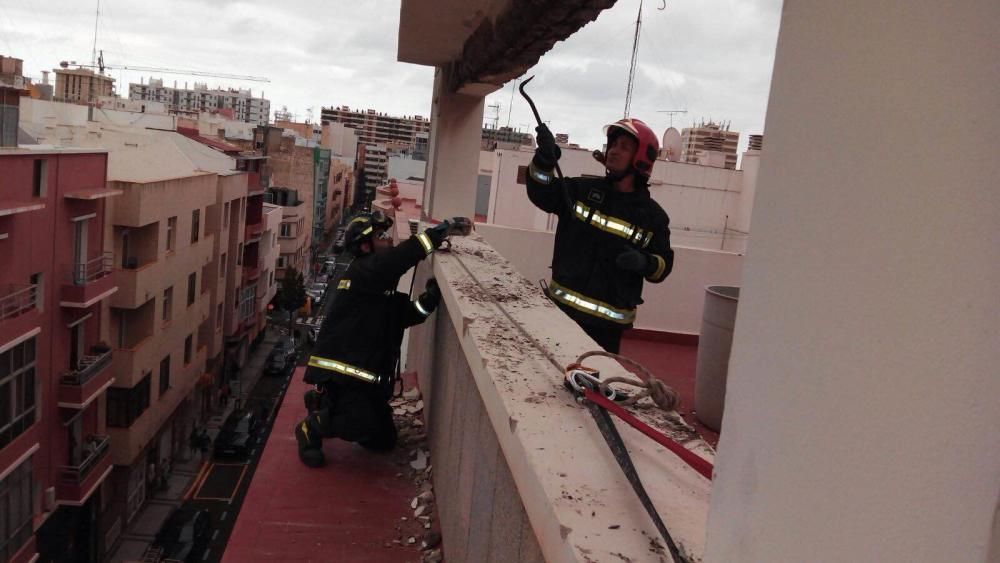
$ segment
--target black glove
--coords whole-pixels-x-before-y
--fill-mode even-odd
[[[626,246],[625,250],[616,257],[615,262],[617,267],[625,271],[631,272],[645,276],[652,274],[656,269],[656,261],[651,255],[633,248]]]
[[[441,298],[441,294],[439,286],[434,278],[430,278],[426,283],[425,288],[425,292],[418,297],[418,301],[423,310],[429,314],[433,312],[438,307]]]
[[[425,230],[425,233],[430,239],[436,249],[447,237],[450,233],[452,226],[450,221],[446,220]]]
[[[536,137],[537,147],[533,161],[536,166],[543,170],[553,170],[561,156],[561,150],[556,143],[553,135],[547,126],[543,124],[536,127]]]

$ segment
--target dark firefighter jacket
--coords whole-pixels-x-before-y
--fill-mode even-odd
[[[309,384],[333,383],[346,386],[379,387],[386,392],[390,392],[404,329],[424,321],[428,315],[404,293],[395,291],[400,277],[434,250],[426,234],[420,233],[382,254],[369,254],[355,259],[339,282],[333,304],[321,327],[304,379]]]
[[[618,192],[607,178],[566,178],[561,181],[550,172],[539,170],[532,164],[529,168],[526,181],[528,195],[533,204],[544,211],[558,215],[552,264],[552,281],[549,286],[549,296],[579,324],[630,328],[634,322],[636,306],[642,302],[643,275],[622,270],[615,265],[615,258],[629,247],[649,253],[655,261],[655,270],[644,278],[653,283],[662,282],[672,270],[673,254],[669,240],[669,216],[650,196],[645,185],[629,193]]]

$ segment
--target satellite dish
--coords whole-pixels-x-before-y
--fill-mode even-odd
[[[681,156],[681,134],[676,128],[670,127],[664,132],[662,140],[662,154],[667,160],[675,162],[679,161]]]

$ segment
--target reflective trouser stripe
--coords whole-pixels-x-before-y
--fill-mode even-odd
[[[340,290],[346,290],[350,289],[351,285],[351,281],[347,279],[342,279],[338,284],[337,289]]]
[[[362,380],[369,383],[378,383],[380,380],[379,376],[346,363],[316,356],[311,356],[307,366],[329,370]]]
[[[635,310],[617,308],[606,303],[584,296],[561,285],[553,280],[549,285],[549,294],[558,301],[570,307],[593,316],[621,324],[629,324],[635,321]]]
[[[420,243],[424,250],[427,255],[431,254],[434,250],[434,246],[429,236],[425,233],[420,233],[415,236]]]

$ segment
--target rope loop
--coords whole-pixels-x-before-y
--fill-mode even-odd
[[[615,376],[601,380],[601,391],[606,392],[608,386],[612,383],[626,384],[641,389],[641,390],[620,403],[624,405],[633,405],[643,398],[648,396],[661,409],[665,411],[674,411],[679,402],[679,396],[676,391],[657,378],[647,369],[639,363],[627,357],[621,355],[603,351],[590,351],[579,356],[575,362],[566,367],[566,372],[575,369],[588,369],[583,366],[583,360],[590,357],[599,356],[607,357],[617,361],[626,368],[633,368],[639,373],[641,380],[625,377]]]

